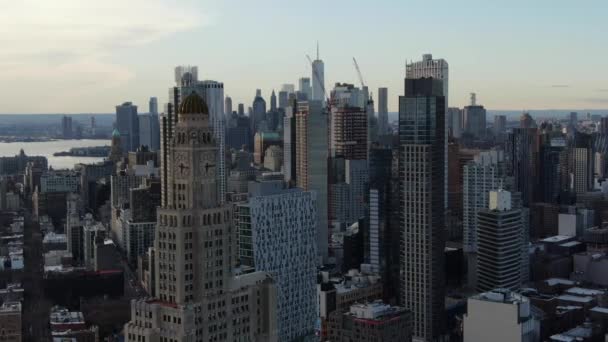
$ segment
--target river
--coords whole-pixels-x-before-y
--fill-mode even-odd
[[[0,143],[0,156],[17,156],[22,148],[27,156],[44,156],[48,158],[49,167],[56,169],[64,169],[73,168],[75,164],[82,163],[95,163],[103,160],[104,158],[95,157],[53,156],[53,153],[58,152],[68,151],[73,147],[84,147],[103,146],[110,145],[110,140],[96,139],[84,139],[80,140],[59,140],[44,142],[13,142],[9,143],[5,142]]]

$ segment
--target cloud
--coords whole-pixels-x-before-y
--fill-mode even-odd
[[[595,90],[598,92],[608,92],[608,88],[602,88],[600,89]]]
[[[138,47],[173,35],[179,32],[188,31],[209,23],[209,18],[199,11],[179,5],[170,0],[107,0],[99,1],[77,0],[0,0],[0,82],[21,82],[53,79],[60,86],[88,87],[94,84],[101,88],[116,86],[127,82],[135,76],[128,68],[113,61],[111,57],[117,50]]]
[[[569,85],[561,84],[557,84],[555,85],[550,85],[551,88],[568,88],[571,86]]]

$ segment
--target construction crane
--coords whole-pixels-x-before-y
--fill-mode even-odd
[[[354,65],[358,74],[359,79],[362,87],[363,89],[366,86],[361,72],[359,66],[354,56],[353,59]]]
[[[330,99],[325,89],[324,85],[320,82],[319,83],[320,77],[320,76],[315,68],[312,60],[308,54],[306,56],[310,64],[314,75],[321,88],[322,91],[326,98],[326,102],[329,107],[330,101]],[[314,82],[313,85],[314,87]]]

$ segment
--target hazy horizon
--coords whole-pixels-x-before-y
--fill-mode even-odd
[[[293,3],[275,0],[245,1],[145,0],[89,2],[74,0],[32,0],[19,2],[0,2],[0,40],[4,44],[0,54],[0,90],[3,95],[0,113],[111,113],[118,104],[131,101],[147,112],[148,97],[156,96],[161,104],[167,101],[167,89],[173,85],[173,67],[182,64],[198,65],[200,78],[224,82],[225,94],[233,98],[233,103],[251,104],[257,87],[266,99],[284,83],[297,84],[298,77],[311,77],[306,54],[314,56],[316,40],[320,42],[320,56],[325,62],[326,87],[329,92],[335,82],[359,83],[351,57],[357,57],[365,81],[374,94],[381,85],[389,88],[389,110],[397,111],[397,96],[403,94],[404,60],[420,60],[423,53],[432,53],[434,58],[445,58],[450,66],[450,107],[468,104],[470,92],[476,92],[479,103],[489,108],[507,108],[511,110],[531,110],[549,108],[579,108],[602,109],[608,106],[608,60],[600,57],[608,53],[602,32],[608,31],[605,15],[608,2],[596,0],[582,5],[564,0],[528,2],[520,0],[499,4],[477,0],[427,3],[384,0],[374,2],[313,0]]]

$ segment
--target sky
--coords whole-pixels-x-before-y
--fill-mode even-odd
[[[157,96],[161,104],[167,101],[169,87],[173,85],[173,68],[177,65],[198,65],[200,78],[225,82],[225,94],[232,97],[234,105],[241,102],[250,107],[257,87],[267,99],[271,91],[312,73],[305,54],[314,57],[316,42],[320,43],[320,54],[325,63],[326,89],[330,90],[335,82],[360,83],[351,58],[356,57],[366,83],[374,94],[380,86],[389,87],[389,110],[397,111],[398,95],[402,94],[405,60],[419,60],[424,52],[447,60],[450,67],[450,106],[466,106],[471,92],[477,93],[478,102],[489,109],[520,110],[545,109],[608,109],[608,1],[517,0],[505,1],[316,0],[296,1],[274,0],[102,0],[0,0],[0,113],[113,113],[117,104],[130,100],[146,113],[150,96]]]

